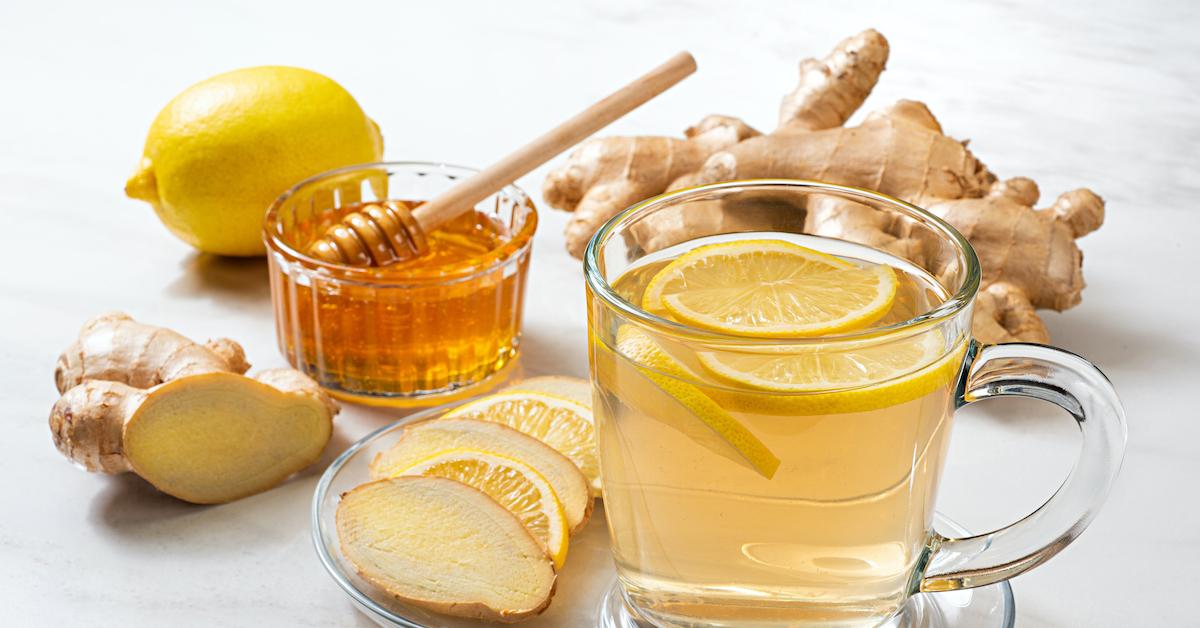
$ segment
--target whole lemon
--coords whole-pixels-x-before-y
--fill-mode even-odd
[[[126,195],[150,203],[163,223],[178,237],[201,251],[230,256],[263,255],[262,224],[266,210],[277,196],[306,177],[334,168],[381,159],[383,142],[378,128],[343,87],[321,74],[294,67],[264,66],[231,71],[195,84],[170,101],[153,122],[146,141],[140,169],[125,183]]]

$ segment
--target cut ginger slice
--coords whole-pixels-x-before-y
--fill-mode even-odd
[[[377,455],[370,464],[371,477],[375,479],[392,477],[433,456],[454,449],[477,449],[518,460],[532,468],[548,482],[560,501],[571,532],[577,532],[586,524],[593,506],[592,493],[587,479],[572,461],[545,443],[502,424],[465,418],[443,418],[407,426],[395,444],[388,450]]]
[[[168,381],[132,399],[140,402],[123,426],[122,452],[132,470],[162,491],[189,502],[206,504],[226,502],[269,489],[318,459],[331,435],[330,411],[318,395],[285,392],[260,381],[229,372],[213,372]],[[110,382],[93,382],[97,385],[121,386]]]
[[[561,568],[566,560],[569,533],[562,507],[550,484],[534,469],[515,459],[480,450],[456,449],[435,455],[401,472],[403,476],[418,475],[451,479],[479,489],[514,514],[546,548],[557,568]]]
[[[557,583],[554,565],[546,551],[513,514],[479,490],[453,480],[438,477],[406,476],[369,482],[342,495],[335,520],[342,552],[365,580],[399,600],[450,615],[504,622],[515,622],[541,613],[549,604]]]

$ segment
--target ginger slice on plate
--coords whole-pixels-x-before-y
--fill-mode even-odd
[[[455,449],[434,456],[404,471],[399,475],[437,477],[455,480],[482,491],[517,516],[536,539],[543,543],[558,569],[565,563],[569,538],[569,528],[560,503],[549,482],[531,467],[515,459],[479,450]]]
[[[545,549],[513,514],[479,490],[458,482],[438,477],[406,476],[369,482],[344,494],[337,508],[336,525],[342,551],[363,578],[399,600],[450,615],[513,623],[541,613],[549,604],[555,590],[557,572]]]
[[[587,479],[575,464],[565,456],[539,440],[500,423],[464,418],[444,418],[418,423],[407,427],[392,448],[377,455],[370,464],[371,478],[378,479],[392,477],[435,455],[454,449],[477,449],[519,460],[532,468],[549,482],[562,505],[571,533],[575,533],[583,527],[590,516],[593,505],[592,493]]]

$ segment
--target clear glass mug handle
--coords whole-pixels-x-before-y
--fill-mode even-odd
[[[959,406],[996,396],[1019,396],[1045,400],[1062,408],[1075,418],[1083,436],[1079,459],[1062,485],[1046,503],[1023,519],[993,532],[964,538],[946,538],[934,532],[932,555],[917,587],[921,591],[945,591],[989,585],[1016,576],[1047,561],[1074,540],[1093,519],[1106,498],[1120,468],[1127,436],[1124,412],[1113,386],[1102,372],[1087,360],[1065,351],[1037,344],[1006,344],[982,346],[974,343],[967,358],[967,371],[960,386]]]

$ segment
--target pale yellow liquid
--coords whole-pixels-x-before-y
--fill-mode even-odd
[[[913,575],[926,552],[936,490],[950,430],[953,395],[950,379],[931,393],[895,405],[832,415],[758,414],[726,408],[780,459],[781,465],[770,480],[705,437],[688,411],[610,346],[593,346],[591,351],[599,395],[595,411],[603,469],[605,506],[620,580],[633,604],[656,623],[669,625],[770,626],[819,625],[870,626],[895,614],[911,591]],[[786,234],[757,234],[741,237],[779,237],[865,264],[885,262],[897,269],[900,287],[893,309],[878,325],[906,320],[939,305],[947,295],[937,282],[914,267],[876,251],[837,241]],[[650,278],[672,258],[711,239],[691,242],[634,266],[613,284],[618,292],[637,305]],[[698,377],[690,382],[716,400],[731,390],[695,367],[685,343],[656,337],[679,361],[693,367]],[[744,388],[737,395],[772,395]],[[602,342],[603,333],[593,328],[592,342]]]

